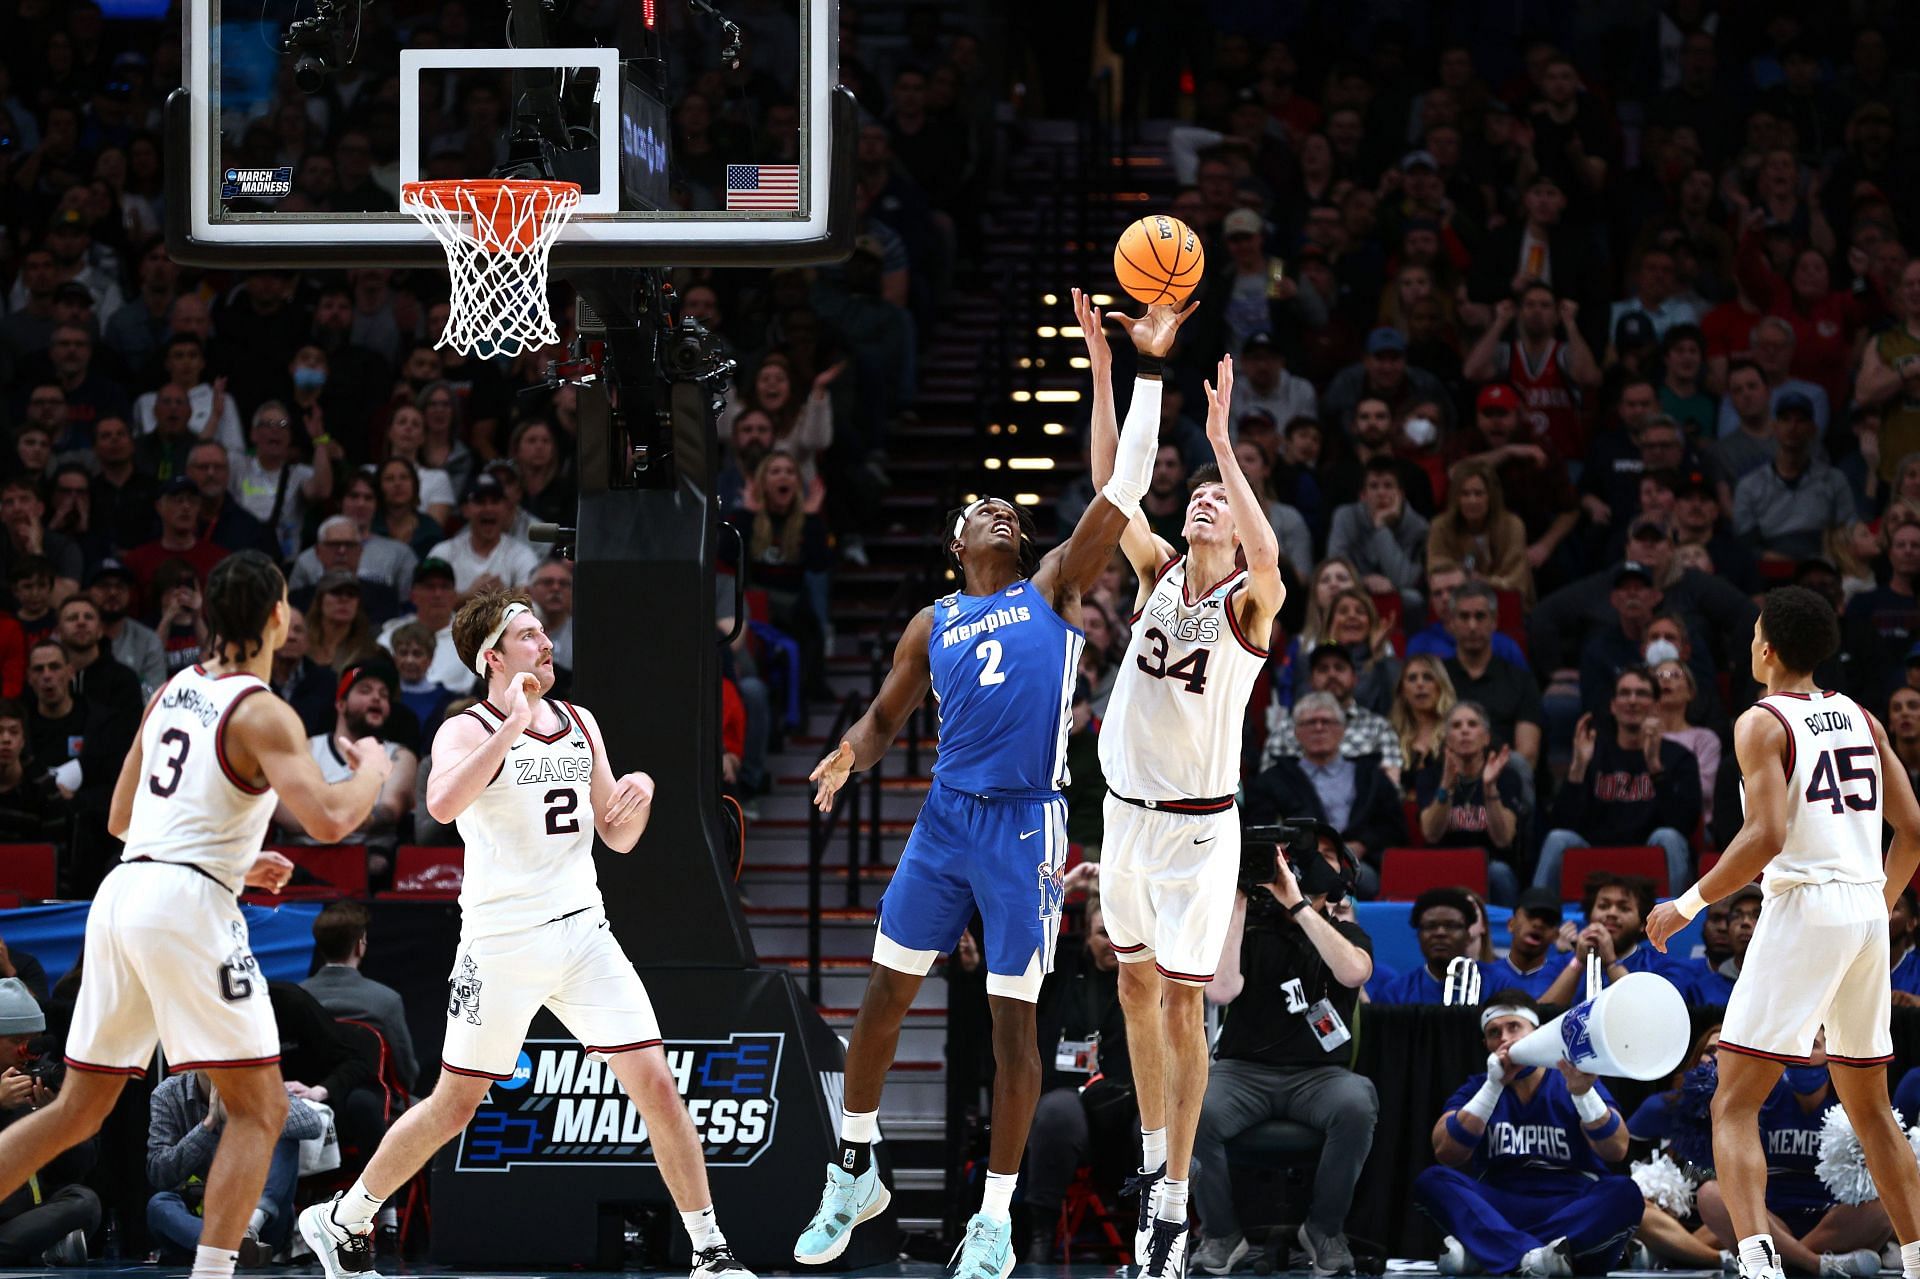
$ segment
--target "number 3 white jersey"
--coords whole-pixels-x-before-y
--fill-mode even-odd
[[[549,701],[547,705],[558,717],[558,730],[546,736],[526,728],[508,752],[500,769],[455,823],[465,845],[464,881],[459,898],[464,940],[527,930],[565,915],[603,905],[593,858],[594,833],[591,782],[597,744],[570,702]],[[499,731],[505,715],[486,700],[466,711],[492,732]]]
[[[246,873],[261,848],[275,807],[275,797],[266,785],[237,775],[225,755],[226,731],[233,709],[246,697],[269,690],[259,678],[241,671],[217,676],[196,663],[169,679],[145,716],[140,732],[144,776],[135,792],[122,861],[146,860],[188,865],[212,877],[238,895]]]
[[[1881,843],[1883,816],[1881,763],[1867,714],[1850,697],[1832,692],[1804,693],[1784,692],[1764,697],[1756,704],[1777,717],[1789,733],[1788,753],[1784,762],[1788,792],[1787,832],[1781,848],[1765,869],[1763,883],[1769,896],[1793,886],[1834,882],[1882,885],[1885,879]]]
[[[1239,613],[1246,574],[1238,570],[1192,597],[1188,592],[1186,556],[1177,556],[1163,566],[1139,615],[1117,676],[1099,738],[1099,756],[1106,783],[1113,792],[1129,799],[1165,801],[1231,797],[1238,789],[1244,717],[1249,697],[1268,655],[1242,634]]]

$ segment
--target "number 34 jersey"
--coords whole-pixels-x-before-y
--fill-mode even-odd
[[[935,601],[929,643],[930,678],[939,711],[938,756],[933,775],[952,789],[973,795],[1001,798],[1046,798],[1068,782],[1066,750],[1078,661],[1084,645],[1083,633],[1060,618],[1029,581],[1022,579],[989,596],[951,594]]]
[[[603,906],[593,859],[594,832],[591,787],[596,743],[578,711],[569,702],[549,701],[545,704],[555,715],[556,730],[542,735],[529,727],[508,750],[500,770],[455,821],[465,847],[465,871],[460,897],[463,940],[523,931],[575,912]],[[505,715],[485,700],[467,711],[491,732],[499,732]]]
[[[1810,693],[1782,692],[1763,697],[1755,704],[1779,719],[1789,734],[1786,774],[1788,818],[1785,839],[1763,873],[1763,882],[1769,896],[1791,886],[1832,882],[1883,884],[1885,879],[1882,855],[1883,789],[1879,751],[1866,713],[1848,696],[1828,691]]]
[[[1217,583],[1189,588],[1187,558],[1179,555],[1164,565],[1133,625],[1133,632],[1115,681],[1099,741],[1099,757],[1107,785],[1115,794],[1131,799],[1158,801],[1211,799],[1235,795],[1240,780],[1242,732],[1248,699],[1268,656],[1242,633],[1240,615],[1246,573],[1238,570]]]

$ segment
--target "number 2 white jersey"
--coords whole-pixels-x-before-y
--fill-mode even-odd
[[[1757,705],[1779,718],[1789,735],[1788,754],[1784,762],[1788,792],[1787,831],[1781,848],[1765,869],[1763,883],[1769,896],[1793,886],[1833,882],[1884,884],[1882,850],[1882,780],[1879,754],[1866,713],[1848,696],[1832,692],[1805,693],[1783,692],[1761,698]]]
[[[276,805],[270,788],[236,774],[224,753],[227,725],[234,707],[246,697],[269,690],[260,679],[243,671],[214,676],[198,663],[179,672],[167,682],[146,715],[140,730],[143,776],[135,792],[122,861],[147,860],[192,866],[239,894],[246,873],[261,848]]]
[[[1208,799],[1234,796],[1239,784],[1243,727],[1248,699],[1268,655],[1242,634],[1239,613],[1246,573],[1238,570],[1191,599],[1187,583],[1188,558],[1178,555],[1163,566],[1139,614],[1116,680],[1099,737],[1099,756],[1106,783],[1114,793],[1132,799],[1159,801]]]
[[[525,729],[506,755],[501,768],[455,822],[465,846],[464,880],[459,899],[464,940],[526,930],[574,912],[603,906],[593,859],[594,832],[591,784],[596,744],[570,702],[548,701],[560,725],[550,736]],[[499,731],[505,715],[486,700],[462,713],[475,717],[490,733]]]

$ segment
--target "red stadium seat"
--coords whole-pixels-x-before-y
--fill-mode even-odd
[[[1527,650],[1527,632],[1523,599],[1519,592],[1511,590],[1497,590],[1497,613],[1496,630],[1512,638],[1524,654]]]
[[[404,845],[396,850],[393,890],[377,895],[383,899],[450,900],[456,899],[464,880],[464,849],[458,846],[426,846]]]
[[[1377,897],[1381,900],[1411,901],[1433,887],[1462,887],[1472,890],[1484,900],[1488,887],[1488,853],[1478,848],[1388,848],[1383,855],[1380,887]]]
[[[364,896],[368,891],[367,852],[364,845],[333,845],[329,846],[287,846],[274,849],[294,862],[297,868],[294,879],[280,894],[282,900]]]
[[[0,888],[16,894],[25,899],[45,899],[54,897],[57,892],[57,854],[53,844],[0,844]]]
[[[1417,849],[1426,847],[1419,821],[1419,805],[1416,799],[1405,799],[1403,803],[1403,812],[1409,839],[1409,848]]]
[[[1568,848],[1562,865],[1561,890],[1563,901],[1573,902],[1582,899],[1587,875],[1597,871],[1643,876],[1653,881],[1656,896],[1665,898],[1670,892],[1665,851],[1656,846]]]

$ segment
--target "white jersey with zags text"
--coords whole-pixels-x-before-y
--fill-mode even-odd
[[[1230,797],[1237,791],[1241,767],[1242,728],[1249,697],[1268,655],[1242,634],[1239,612],[1244,603],[1245,571],[1235,571],[1224,580],[1189,591],[1187,557],[1177,556],[1163,567],[1134,623],[1099,736],[1099,757],[1107,786],[1126,798],[1158,801]]]
[[[145,716],[140,732],[144,777],[135,792],[122,860],[148,860],[192,866],[238,893],[263,842],[275,808],[275,797],[267,786],[236,774],[225,754],[227,726],[234,707],[245,698],[268,689],[258,677],[242,672],[214,675],[197,663],[170,678]]]
[[[507,753],[499,772],[455,821],[465,846],[464,880],[459,898],[464,940],[522,931],[569,914],[603,905],[593,858],[594,832],[591,784],[596,744],[570,702],[546,702],[558,718],[556,730],[545,735],[526,728]],[[500,731],[504,714],[484,700],[466,712],[494,732]]]
[[[1779,718],[1789,735],[1788,753],[1784,763],[1788,793],[1787,830],[1781,849],[1766,866],[1763,882],[1769,895],[1795,885],[1834,882],[1882,884],[1885,878],[1881,848],[1883,814],[1881,764],[1871,725],[1864,711],[1848,696],[1825,691],[1812,693],[1781,692],[1764,697],[1756,704]]]

